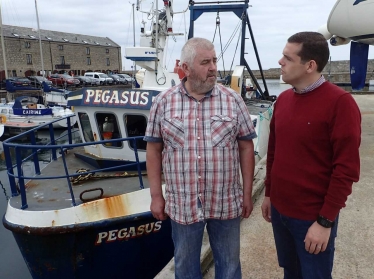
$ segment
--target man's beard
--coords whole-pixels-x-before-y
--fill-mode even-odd
[[[208,79],[208,76],[204,79],[201,78],[196,75],[195,71],[192,70],[191,73],[189,81],[190,83],[191,88],[193,92],[202,93],[206,93],[209,91],[215,86],[216,82],[216,77],[214,80]]]

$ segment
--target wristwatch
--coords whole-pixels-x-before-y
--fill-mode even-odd
[[[332,221],[320,215],[319,215],[317,219],[317,223],[323,227],[328,228],[330,228],[334,226],[334,221]]]

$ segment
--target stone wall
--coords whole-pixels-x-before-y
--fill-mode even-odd
[[[46,41],[42,41],[44,69],[48,74],[54,71],[73,71],[77,74],[83,74],[83,72],[88,70],[111,71],[116,71],[120,72],[122,68],[121,52],[121,48],[117,47],[100,45],[90,45],[75,43],[68,43]],[[7,66],[9,76],[25,76],[25,72],[36,74],[42,70],[39,40],[34,39],[12,38],[6,37],[4,41],[5,45]],[[4,61],[1,46],[0,49],[0,71],[4,70]],[[62,57],[63,55],[66,69],[61,69],[57,66],[62,64]],[[27,55],[31,55],[32,63],[27,63]],[[87,62],[87,57],[91,58],[91,66]],[[107,58],[109,58],[110,65],[107,65]],[[87,54],[87,48],[89,48],[89,54]],[[62,51],[61,49],[60,45],[62,45]]]
[[[328,78],[330,72],[330,80],[333,82],[350,82],[350,69],[349,60],[343,60],[339,61],[331,61],[331,65],[329,62],[326,66],[323,71],[324,77]],[[272,68],[264,70],[265,78],[272,79],[279,79],[280,75],[280,67],[278,68]],[[368,64],[366,81],[374,79],[374,59],[369,59]],[[258,78],[262,77],[259,70],[253,70],[254,75]]]

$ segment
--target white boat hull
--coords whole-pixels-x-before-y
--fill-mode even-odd
[[[374,0],[358,1],[360,0],[338,0],[330,13],[327,24],[328,31],[333,35],[344,38],[348,38],[355,41],[367,44],[374,45],[374,18],[373,14],[374,10]]]

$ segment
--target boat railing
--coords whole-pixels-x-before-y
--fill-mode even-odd
[[[25,182],[32,179],[37,180],[59,179],[66,178],[73,206],[77,205],[73,190],[71,178],[87,175],[96,172],[113,171],[125,165],[118,165],[113,167],[101,168],[90,171],[69,173],[66,158],[67,151],[79,147],[89,146],[100,144],[114,143],[128,141],[133,143],[133,148],[135,159],[135,163],[126,163],[126,166],[137,166],[137,172],[141,189],[144,189],[141,170],[141,163],[139,159],[136,141],[143,138],[142,136],[104,140],[82,143],[73,143],[73,134],[79,130],[74,130],[71,124],[70,118],[76,115],[70,115],[48,123],[36,127],[4,141],[3,144],[7,171],[12,197],[21,195],[21,209],[26,209],[28,206],[27,202]],[[64,170],[64,174],[56,176],[41,176],[40,161],[38,154],[46,151],[51,151],[51,159],[55,161],[60,157],[63,163]],[[68,139],[66,144],[58,144],[58,140],[66,136],[55,137],[55,131],[53,128],[53,123],[67,118],[67,133]],[[37,131],[46,127],[47,125],[49,129],[49,141],[41,145],[37,142]],[[32,159],[35,175],[30,176],[24,175],[22,167],[23,163]],[[27,143],[20,141],[26,138],[30,141]],[[25,151],[30,155],[23,156]],[[10,154],[12,149],[14,150],[14,155]],[[18,178],[18,184],[16,181]]]

